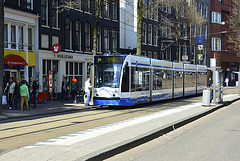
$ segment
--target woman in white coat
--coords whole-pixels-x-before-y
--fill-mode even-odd
[[[4,92],[7,96],[8,98],[9,108],[10,110],[13,109],[13,97],[15,86],[15,82],[14,82],[12,77],[10,77],[9,82],[8,82],[4,91]]]

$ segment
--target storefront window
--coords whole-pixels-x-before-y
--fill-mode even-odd
[[[74,62],[66,62],[66,74],[67,78],[70,83],[70,90],[71,88],[71,83],[73,78],[76,78],[77,79],[78,89],[81,90],[82,90],[83,85],[83,81],[82,68],[83,64],[82,63]]]

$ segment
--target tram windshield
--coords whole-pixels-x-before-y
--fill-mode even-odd
[[[123,59],[122,57],[110,56],[106,56],[102,57],[96,57],[95,60],[95,82],[94,84],[96,88],[104,87],[108,87],[119,88],[121,72],[122,67]]]

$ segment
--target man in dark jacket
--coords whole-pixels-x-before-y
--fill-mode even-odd
[[[75,78],[73,78],[72,81],[72,88],[71,92],[73,100],[73,104],[74,102],[76,105],[77,101],[77,97],[78,89],[77,79]]]
[[[32,77],[30,78],[29,87],[29,94],[30,98],[29,103],[29,107],[30,109],[31,100],[33,96],[34,105],[34,108],[36,108],[36,92],[38,88],[38,85],[36,81],[34,81],[34,77]]]

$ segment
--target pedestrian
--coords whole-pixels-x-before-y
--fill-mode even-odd
[[[85,103],[86,106],[89,106],[90,96],[90,91],[92,90],[90,90],[92,86],[91,85],[91,80],[89,76],[87,76],[87,79],[85,83],[85,94],[87,94],[87,97]]]
[[[25,77],[23,76],[22,75],[20,85],[22,85],[24,80],[25,80]],[[28,87],[28,82],[26,80],[26,84]]]
[[[72,81],[72,88],[71,92],[73,100],[73,104],[74,102],[76,105],[77,101],[77,97],[78,89],[77,79],[75,78],[73,78]]]
[[[18,107],[18,105],[21,101],[20,88],[21,87],[20,83],[21,85],[20,80],[18,77],[16,80],[14,94],[14,107],[17,111]]]
[[[23,111],[23,104],[25,103],[26,106],[28,110],[32,110],[29,108],[29,106],[28,102],[29,96],[28,86],[26,84],[26,80],[24,80],[23,79],[22,84],[20,88],[21,102],[21,111]]]
[[[207,86],[210,88],[212,86],[213,82],[210,76],[208,82]]]
[[[68,101],[68,97],[69,83],[66,77],[63,77],[62,86],[62,99],[61,100],[63,101],[65,95],[66,103]]]
[[[226,86],[228,89],[229,79],[227,76],[225,80]]]
[[[29,106],[31,109],[30,103],[31,105],[32,96],[33,98],[34,104],[34,108],[36,108],[36,92],[38,88],[38,84],[37,83],[34,79],[34,77],[31,77],[30,80],[29,85],[29,89],[30,93],[29,96],[30,94]]]
[[[15,86],[15,82],[13,81],[13,77],[10,77],[9,80],[9,82],[8,82],[4,91],[5,95],[8,97],[9,109],[10,110],[14,109],[13,108],[13,97]]]

